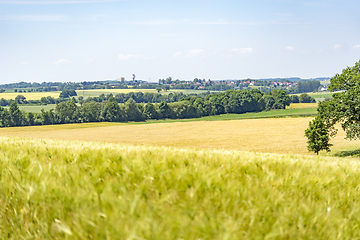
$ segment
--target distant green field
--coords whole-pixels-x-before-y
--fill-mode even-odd
[[[31,106],[23,106],[19,105],[19,107],[20,109],[25,111],[26,112],[40,113],[43,108],[46,111],[48,111],[52,109],[55,109],[56,105],[57,104],[49,104],[47,105]]]
[[[332,97],[333,94],[337,92],[333,92],[325,91],[326,92],[307,93],[309,95],[313,97],[316,101],[316,102],[323,101],[327,97]],[[293,95],[298,95],[298,96],[302,94],[300,92],[299,94],[295,94]]]
[[[330,92],[326,91],[328,92],[316,93],[309,93],[309,95],[316,99],[323,99],[327,97],[333,97],[331,96],[335,93],[334,92]]]
[[[46,111],[48,111],[52,109],[55,109],[56,105],[57,104],[49,104],[47,105],[33,105],[35,106],[29,105],[31,106],[25,105],[19,105],[20,110],[22,110],[26,112],[39,113],[40,113],[43,108]],[[9,108],[8,106],[4,108]]]
[[[133,123],[134,124],[140,124],[158,122],[179,122],[202,121],[209,121],[232,120],[246,119],[269,118],[273,118],[294,117],[298,117],[317,116],[317,108],[304,108],[302,109],[283,109],[267,111],[257,112],[252,112],[241,114],[224,114],[199,118],[187,119],[177,119],[157,120],[153,120],[145,122]]]

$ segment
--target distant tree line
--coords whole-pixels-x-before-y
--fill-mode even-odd
[[[313,80],[312,81],[308,81],[298,82],[296,86],[290,88],[286,91],[290,94],[296,93],[300,93],[311,92],[318,91],[321,85],[319,81]]]
[[[153,119],[176,119],[193,118],[230,113],[261,112],[259,111],[274,109],[283,109],[290,104],[290,97],[284,90],[276,90],[269,94],[265,94],[256,89],[252,90],[229,90],[225,92],[216,94],[209,94],[203,97],[195,96],[188,96],[176,102],[167,103],[165,100],[159,103],[137,103],[133,98],[129,98],[125,103],[118,103],[118,99],[112,96],[105,101],[98,102],[94,101],[84,101],[80,106],[71,100],[57,104],[55,109],[47,111],[43,110],[38,114],[21,111],[15,101],[11,102],[9,109],[0,107],[0,127],[59,124],[90,122],[102,122],[100,121],[112,122],[143,121]]]
[[[124,103],[130,99],[131,98],[137,103],[156,103],[165,102],[169,103],[173,102],[177,102],[184,98],[189,97],[203,97],[210,94],[210,92],[205,92],[197,94],[185,94],[181,92],[177,93],[162,94],[158,93],[140,92],[130,92],[128,93],[119,93],[114,96],[113,94],[102,94],[97,97],[89,97],[84,100],[84,102],[92,102],[90,101],[101,102],[108,101],[110,97],[111,98],[114,98],[117,103]]]
[[[291,103],[316,103],[316,100],[312,97],[306,93],[302,93],[301,95],[300,93],[300,96],[295,95],[291,95],[290,97],[291,101]]]

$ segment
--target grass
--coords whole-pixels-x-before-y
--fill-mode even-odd
[[[358,186],[360,185],[360,163],[357,159],[346,158],[269,154],[231,151],[198,150],[160,147],[138,146],[125,146],[114,144],[9,138],[0,138],[0,237],[4,239],[356,239],[360,237],[360,207]]]
[[[26,112],[40,113],[43,108],[46,111],[48,111],[52,109],[55,109],[56,105],[57,104],[49,104],[47,105],[37,105],[33,106],[23,105],[19,105],[20,110],[24,110]]]

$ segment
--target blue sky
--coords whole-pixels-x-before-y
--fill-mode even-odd
[[[360,0],[315,0],[311,1],[279,0],[260,0],[246,1],[236,0],[132,0],[0,0],[0,83],[25,81],[30,82],[57,81],[78,81],[116,79],[122,76],[129,80],[134,72],[137,79],[156,81],[170,76],[174,79],[231,79],[285,77],[294,77],[311,78],[323,76],[333,76],[347,66],[353,66],[360,58]]]

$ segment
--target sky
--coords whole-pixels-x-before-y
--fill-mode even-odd
[[[346,67],[354,65],[360,58],[360,1],[356,0],[232,0],[0,0],[0,83],[57,81],[70,82],[117,79],[124,76],[128,81],[134,73],[138,79],[156,82],[160,79],[170,77],[174,79],[189,80],[196,78],[216,80],[227,79],[294,77],[308,78],[331,77]]]

